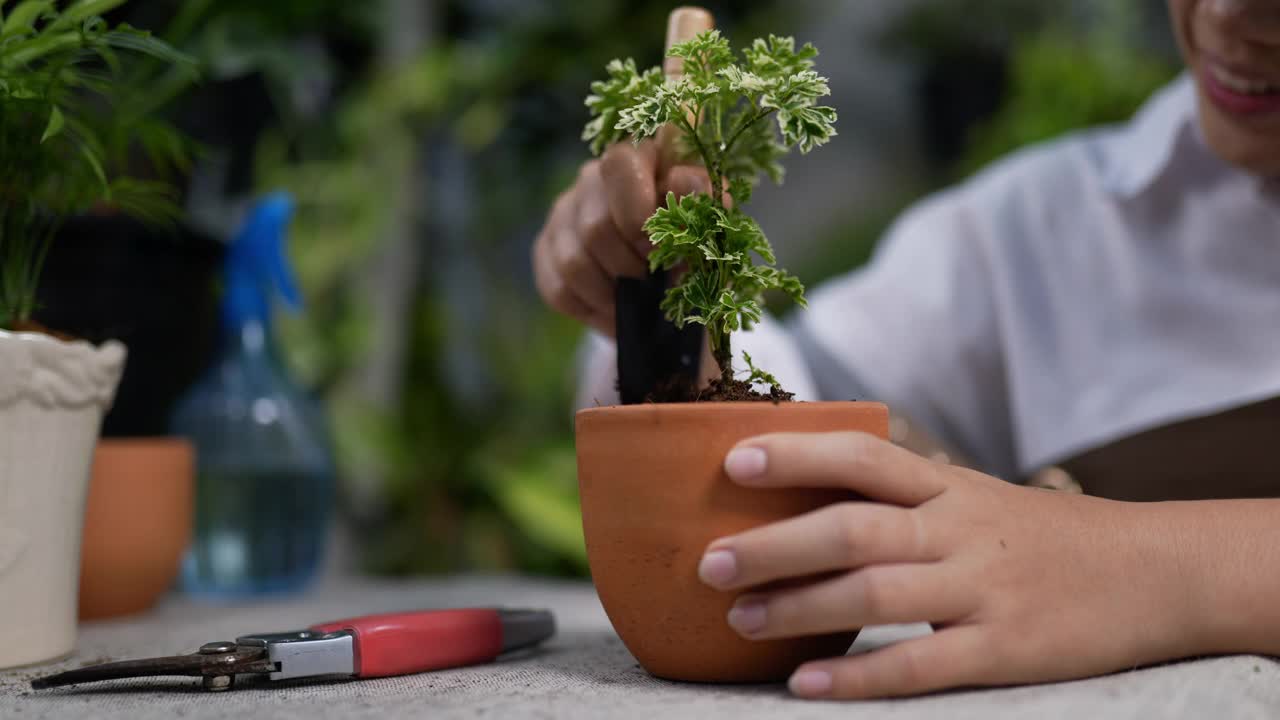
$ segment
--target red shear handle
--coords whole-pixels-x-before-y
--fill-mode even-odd
[[[374,615],[322,624],[310,628],[318,632],[353,631],[355,652],[354,665],[357,677],[380,677],[401,675],[489,662],[497,658],[503,647],[503,630],[500,614],[493,609],[459,609]]]

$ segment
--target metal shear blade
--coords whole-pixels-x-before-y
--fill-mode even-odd
[[[185,655],[113,662],[76,669],[33,680],[31,684],[34,690],[98,681],[159,676],[191,676],[204,678],[204,688],[212,690],[229,689],[233,683],[235,675],[241,673],[270,673],[277,669],[275,663],[269,660],[266,647],[248,647],[234,643],[210,643],[201,648],[201,652]]]

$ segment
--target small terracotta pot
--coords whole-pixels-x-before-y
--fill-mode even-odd
[[[888,437],[888,409],[878,402],[774,403],[729,403],[651,404],[586,409],[576,415],[576,438],[583,521],[590,567],[600,600],[621,640],[649,673],[668,679],[705,682],[765,682],[783,679],[805,660],[843,655],[856,636],[855,632],[773,641],[748,641],[728,627],[726,616],[737,594],[714,591],[699,580],[696,566],[711,540],[852,498],[850,493],[825,489],[747,489],[729,481],[723,470],[723,458],[737,442],[755,435],[773,432],[860,431]]]
[[[104,439],[99,443],[94,457],[85,520],[81,561],[79,612],[80,619],[98,619],[140,612],[151,608],[162,594],[172,587],[191,536],[193,517],[194,451],[190,443],[181,438],[150,438],[142,439]]]

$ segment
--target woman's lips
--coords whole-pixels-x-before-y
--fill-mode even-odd
[[[1241,73],[1233,71],[1210,61],[1201,64],[1200,79],[1207,96],[1220,108],[1232,114],[1245,115],[1255,115],[1267,113],[1280,112],[1280,87],[1267,81],[1257,79]]]

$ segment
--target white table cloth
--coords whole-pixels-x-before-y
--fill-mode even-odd
[[[651,678],[635,662],[613,632],[589,584],[514,577],[463,577],[396,582],[348,579],[326,582],[306,595],[249,605],[210,606],[175,597],[143,616],[83,625],[76,654],[60,663],[0,673],[0,719],[17,720],[52,718],[127,718],[131,720],[217,718],[324,720],[328,718],[536,718],[608,720],[616,718],[720,720],[762,717],[909,720],[920,718],[1119,718],[1272,719],[1280,717],[1280,663],[1268,658],[1240,656],[1189,661],[1076,682],[1016,688],[945,693],[916,699],[854,703],[813,703],[791,699],[782,686],[719,686],[672,683]],[[28,686],[30,677],[100,661],[192,652],[203,643],[261,631],[281,631],[358,614],[418,608],[498,604],[551,608],[561,626],[558,635],[542,650],[488,665],[413,676],[359,681],[277,683],[241,680],[232,692],[203,692],[197,678],[170,678],[116,682],[37,692]],[[855,649],[870,647],[922,629],[918,627],[891,627],[866,630]]]

